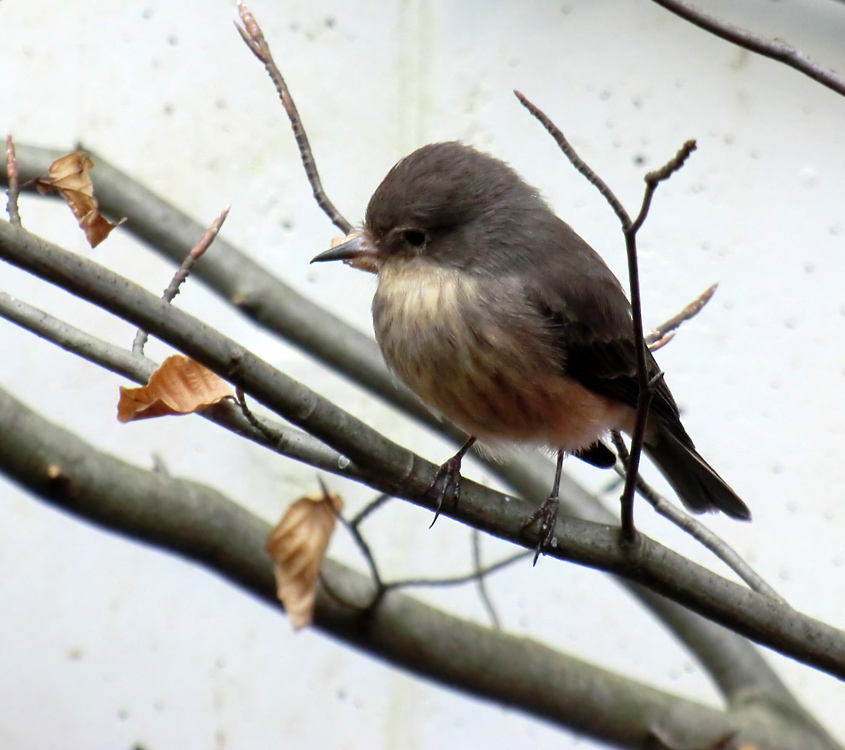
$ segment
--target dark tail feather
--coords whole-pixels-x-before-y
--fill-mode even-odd
[[[581,460],[598,468],[605,469],[611,469],[616,463],[616,456],[602,441],[599,441],[586,448],[576,451],[571,454]]]
[[[751,520],[751,513],[748,507],[705,460],[691,446],[687,446],[666,429],[659,429],[657,434],[644,445],[646,451],[661,471],[685,506],[694,513],[719,510],[738,520]]]

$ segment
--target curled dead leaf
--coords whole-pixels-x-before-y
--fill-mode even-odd
[[[335,527],[337,513],[342,509],[342,499],[335,493],[321,493],[302,497],[291,505],[268,539],[267,552],[275,563],[275,572],[277,584],[277,596],[284,606],[294,628],[298,630],[310,624],[312,620],[319,572],[331,535]]]
[[[234,395],[227,383],[202,365],[182,355],[174,355],[167,358],[153,374],[146,386],[133,388],[121,387],[118,408],[118,420],[123,423],[155,417],[193,413]]]
[[[64,198],[77,220],[92,248],[102,242],[115,227],[123,223],[125,218],[113,224],[99,213],[97,201],[93,196],[93,185],[88,172],[94,165],[93,160],[80,150],[61,157],[52,163],[47,176],[36,178],[35,183],[36,189],[43,195],[54,190]]]

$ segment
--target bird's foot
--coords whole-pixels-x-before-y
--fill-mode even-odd
[[[429,528],[433,526],[439,516],[445,499],[448,499],[457,505],[462,477],[460,471],[463,458],[476,442],[476,438],[471,435],[456,454],[440,466],[426,492],[429,496],[436,488],[437,505],[434,518]]]
[[[433,480],[426,491],[426,495],[432,495],[438,499],[434,518],[429,528],[433,526],[440,514],[444,501],[448,500],[457,505],[462,477],[460,472],[463,454],[459,452],[441,465],[438,469]]]
[[[532,565],[535,565],[541,553],[545,549],[551,546],[554,536],[555,529],[557,524],[559,505],[559,500],[558,495],[554,494],[549,497],[543,503],[522,526],[523,530],[531,526],[539,520],[538,540]]]

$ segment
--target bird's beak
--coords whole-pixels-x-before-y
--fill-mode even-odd
[[[347,236],[343,242],[319,254],[312,259],[310,263],[342,260],[355,268],[375,273],[378,269],[376,262],[378,253],[377,249],[367,235],[362,232],[357,232]]]

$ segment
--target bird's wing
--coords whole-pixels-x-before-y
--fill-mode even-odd
[[[639,391],[630,305],[617,279],[594,250],[567,225],[560,220],[557,247],[541,249],[538,256],[547,273],[525,275],[527,297],[545,319],[552,344],[559,351],[566,374],[591,390],[636,408]],[[692,447],[692,442],[680,422],[678,408],[666,383],[662,378],[656,386],[649,412],[683,443]],[[653,356],[647,350],[646,359],[649,377],[656,375],[660,370]]]

